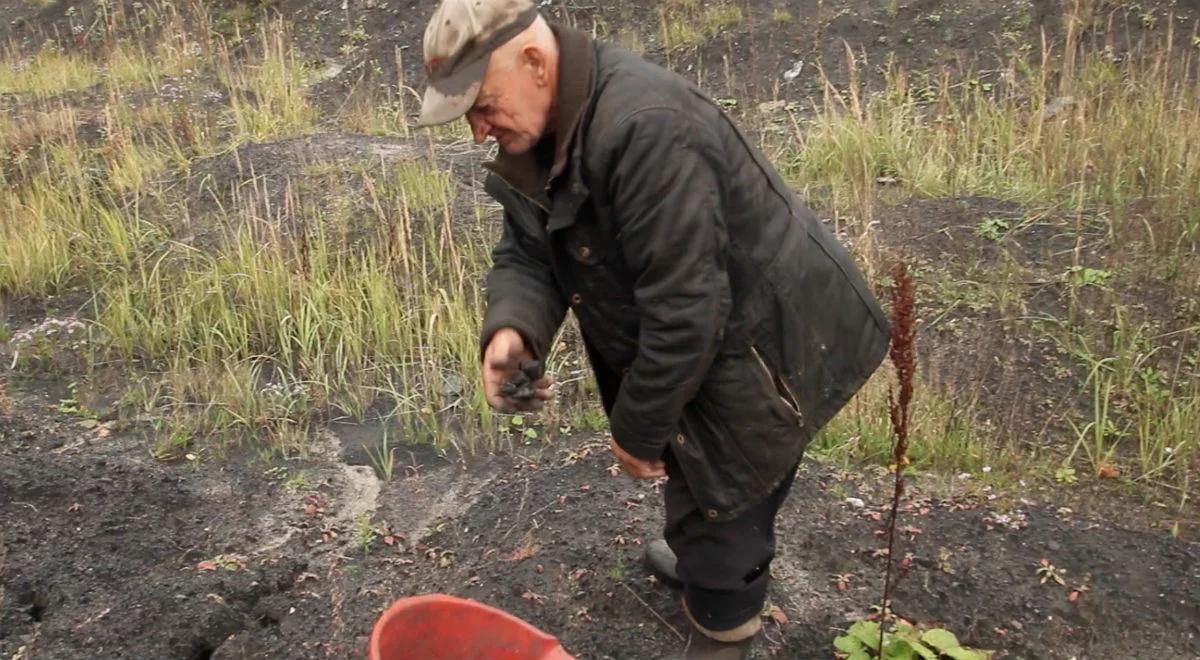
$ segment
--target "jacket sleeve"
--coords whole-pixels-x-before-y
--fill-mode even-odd
[[[672,108],[641,109],[613,128],[615,134],[602,142],[609,146],[598,171],[606,174],[606,192],[619,228],[623,253],[634,277],[634,294],[640,317],[638,352],[623,380],[609,420],[615,441],[626,451],[642,460],[657,460],[677,433],[684,405],[694,397],[717,351],[729,311],[731,293],[726,267],[727,232],[721,212],[721,184],[713,150],[706,148],[703,128],[691,126],[684,115]]]
[[[544,360],[553,339],[565,316],[566,305],[556,284],[545,251],[539,250],[532,238],[524,235],[510,212],[505,211],[501,238],[492,253],[493,264],[486,281],[486,294],[487,304],[480,340],[481,357],[493,335],[502,328],[511,327],[521,334],[527,347],[537,359]]]

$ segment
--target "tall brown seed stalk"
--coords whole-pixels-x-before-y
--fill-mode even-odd
[[[912,397],[915,368],[915,298],[912,278],[904,262],[900,262],[893,269],[891,342],[889,352],[891,361],[895,369],[899,392],[889,386],[889,413],[895,437],[893,457],[895,480],[890,513],[887,526],[888,547],[887,564],[881,607],[885,623],[891,595],[894,560],[895,531],[899,504],[904,488],[904,470],[908,463],[909,405]],[[882,658],[884,626],[880,625],[880,653]]]

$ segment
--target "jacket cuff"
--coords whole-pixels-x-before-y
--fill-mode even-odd
[[[537,360],[544,360],[551,338],[546,336],[527,320],[539,312],[523,309],[523,305],[513,301],[499,301],[489,306],[482,327],[480,338],[480,361],[484,358],[488,345],[496,332],[504,328],[512,328],[520,334],[527,348]]]
[[[637,421],[623,414],[617,408],[610,419],[610,427],[615,442],[625,451],[636,458],[645,461],[661,460],[667,447],[678,433],[674,431],[663,434],[647,434],[643,423],[639,429]]]

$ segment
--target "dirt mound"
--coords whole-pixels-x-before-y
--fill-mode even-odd
[[[236,572],[219,569],[197,573],[194,567],[202,560],[240,562],[231,554],[246,543],[259,499],[269,497],[268,481],[247,480],[236,489],[227,489],[221,472],[204,479],[190,479],[178,470],[143,459],[144,452],[110,452],[87,444],[48,451],[38,445],[56,434],[32,430],[19,419],[0,415],[5,447],[0,459],[0,486],[6,506],[0,569],[0,653],[7,657],[71,657],[83,648],[107,657],[204,658],[229,634],[248,627],[265,628],[274,625],[276,615],[266,608],[271,596],[287,590],[306,567],[303,560],[275,558]]]

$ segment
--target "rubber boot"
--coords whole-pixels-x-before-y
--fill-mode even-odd
[[[644,559],[646,566],[657,579],[672,588],[677,590],[682,588],[682,583],[676,570],[677,558],[665,540],[658,539],[651,542],[645,546]]]

